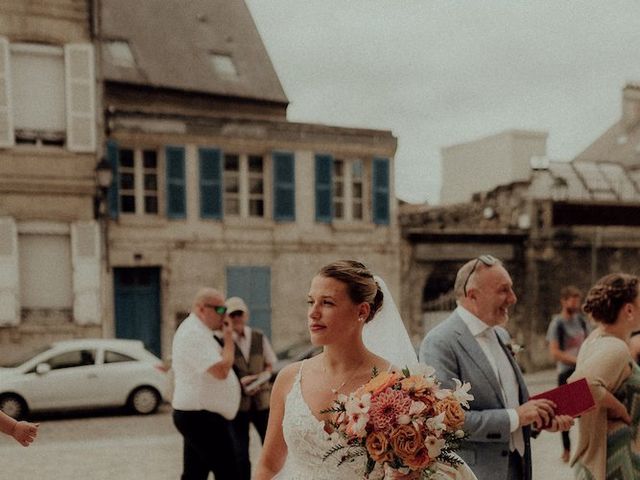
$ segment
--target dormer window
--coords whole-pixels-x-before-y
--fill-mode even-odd
[[[134,68],[136,65],[134,56],[127,41],[112,41],[106,44],[108,52],[112,59],[114,65],[126,68]]]
[[[209,60],[212,66],[214,71],[220,76],[234,79],[238,78],[238,72],[231,56],[230,55],[215,53],[209,53]]]

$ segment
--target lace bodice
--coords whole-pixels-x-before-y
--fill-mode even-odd
[[[352,480],[364,477],[364,458],[360,457],[353,461],[337,466],[341,455],[336,454],[323,461],[323,456],[335,443],[338,438],[336,434],[330,435],[324,429],[324,423],[314,416],[303,398],[301,388],[301,379],[304,363],[303,362],[296,376],[292,387],[285,401],[285,410],[283,422],[283,432],[288,451],[286,462],[284,468],[275,478],[282,480]]]
[[[364,478],[365,466],[365,457],[357,457],[353,460],[338,466],[340,459],[340,453],[335,454],[323,461],[323,456],[338,440],[337,434],[328,434],[324,428],[324,423],[315,417],[302,396],[301,379],[304,364],[303,360],[292,387],[285,400],[285,411],[283,421],[283,432],[288,451],[286,462],[283,468],[272,480],[356,480]],[[440,473],[439,480],[477,480],[467,465],[463,464],[456,469],[449,467],[444,467]],[[371,478],[379,479],[383,477],[382,471],[376,469]]]

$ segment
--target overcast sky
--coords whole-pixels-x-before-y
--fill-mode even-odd
[[[396,159],[396,194],[405,201],[437,203],[440,192],[440,148],[514,128],[549,132],[547,153],[551,159],[570,160],[619,118],[622,87],[629,81],[640,81],[640,0],[527,1],[337,0],[246,0],[290,102],[288,120],[343,126],[391,130],[398,140]]]

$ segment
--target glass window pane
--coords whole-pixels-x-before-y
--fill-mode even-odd
[[[224,191],[227,193],[239,193],[239,180],[238,176],[234,175],[225,175],[224,180]]]
[[[135,197],[131,195],[121,195],[121,201],[120,203],[121,207],[121,211],[125,213],[134,213],[135,211]]]
[[[111,351],[105,351],[104,356],[104,363],[114,363],[121,362],[136,361],[135,359],[129,356],[119,353]]]
[[[362,220],[363,218],[363,211],[362,204],[360,203],[354,203],[353,208],[353,218],[355,219]]]
[[[264,204],[263,200],[250,200],[249,205],[249,213],[251,216],[255,216],[262,217],[264,213]]]
[[[258,156],[249,156],[249,171],[252,172],[257,172],[262,173],[263,169],[263,161],[262,157]]]
[[[134,164],[134,154],[133,150],[129,149],[119,149],[119,163],[121,167],[126,167],[133,168]]]
[[[158,201],[156,196],[145,196],[144,201],[145,199],[145,213],[158,213]]]
[[[336,160],[338,159],[334,160],[334,175],[339,177],[343,176],[343,170],[344,162],[341,160]]]
[[[358,159],[357,159],[353,161],[352,166],[352,175],[354,179],[361,179],[363,174],[362,160]]]
[[[66,352],[51,358],[46,362],[50,365],[52,370],[55,369],[69,368],[95,364],[95,350],[75,350],[77,351]]]
[[[225,214],[230,215],[238,215],[240,210],[240,206],[239,201],[237,198],[225,198],[224,203],[225,209]]]
[[[228,154],[224,156],[224,169],[228,171],[239,171],[239,156],[235,154]]]
[[[120,178],[120,188],[123,190],[133,190],[134,188],[134,175],[131,173],[121,173]]]
[[[354,198],[362,198],[362,183],[354,183],[353,185],[352,194]]]
[[[143,167],[145,168],[149,168],[153,169],[157,168],[157,152],[153,150],[144,150],[143,153]]]
[[[263,192],[263,179],[261,178],[251,178],[249,184],[250,182],[249,192],[252,194],[262,194]]]
[[[334,195],[337,197],[341,197],[344,195],[344,191],[343,182],[335,182],[335,190]]]
[[[148,190],[155,191],[157,190],[157,175],[153,174],[145,174],[144,177],[144,186],[145,190],[150,191]]]
[[[335,217],[338,218],[343,218],[344,213],[343,212],[343,206],[342,202],[334,202],[334,209]]]

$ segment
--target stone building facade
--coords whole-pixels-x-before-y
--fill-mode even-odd
[[[384,277],[395,295],[399,294],[399,233],[393,171],[397,143],[391,132],[288,122],[286,116],[288,101],[245,3],[197,0],[183,4],[161,0],[59,0],[55,2],[5,2],[0,8],[0,84],[8,101],[0,105],[0,337],[0,362],[12,361],[25,351],[53,340],[74,337],[138,338],[161,357],[168,358],[174,330],[188,312],[195,292],[200,286],[215,286],[230,295],[244,296],[251,310],[251,322],[271,336],[276,349],[307,338],[305,298],[311,278],[323,264],[342,258],[358,258]],[[104,204],[96,187],[95,166],[103,156],[111,165],[114,179]],[[57,78],[56,86],[22,83],[35,72],[34,78]],[[47,113],[45,123],[36,123],[35,110]]]
[[[616,163],[576,161],[572,162],[551,162],[543,168],[532,170],[528,181],[517,182],[474,195],[472,202],[440,207],[402,206],[400,213],[402,242],[401,265],[403,317],[410,322],[415,341],[447,315],[456,306],[452,290],[456,272],[466,261],[487,252],[503,260],[514,281],[514,290],[518,298],[507,327],[517,343],[526,346],[520,357],[521,364],[532,370],[551,366],[545,339],[546,330],[552,315],[559,310],[559,291],[565,285],[574,284],[586,292],[597,279],[610,272],[623,271],[639,274],[640,267],[640,188],[635,171]]]
[[[58,338],[81,336],[101,336],[100,314],[101,307],[100,234],[93,212],[95,186],[94,173],[99,132],[91,13],[88,2],[81,0],[58,0],[54,2],[31,2],[8,0],[0,3],[0,357],[5,360],[15,358],[25,350]]]

